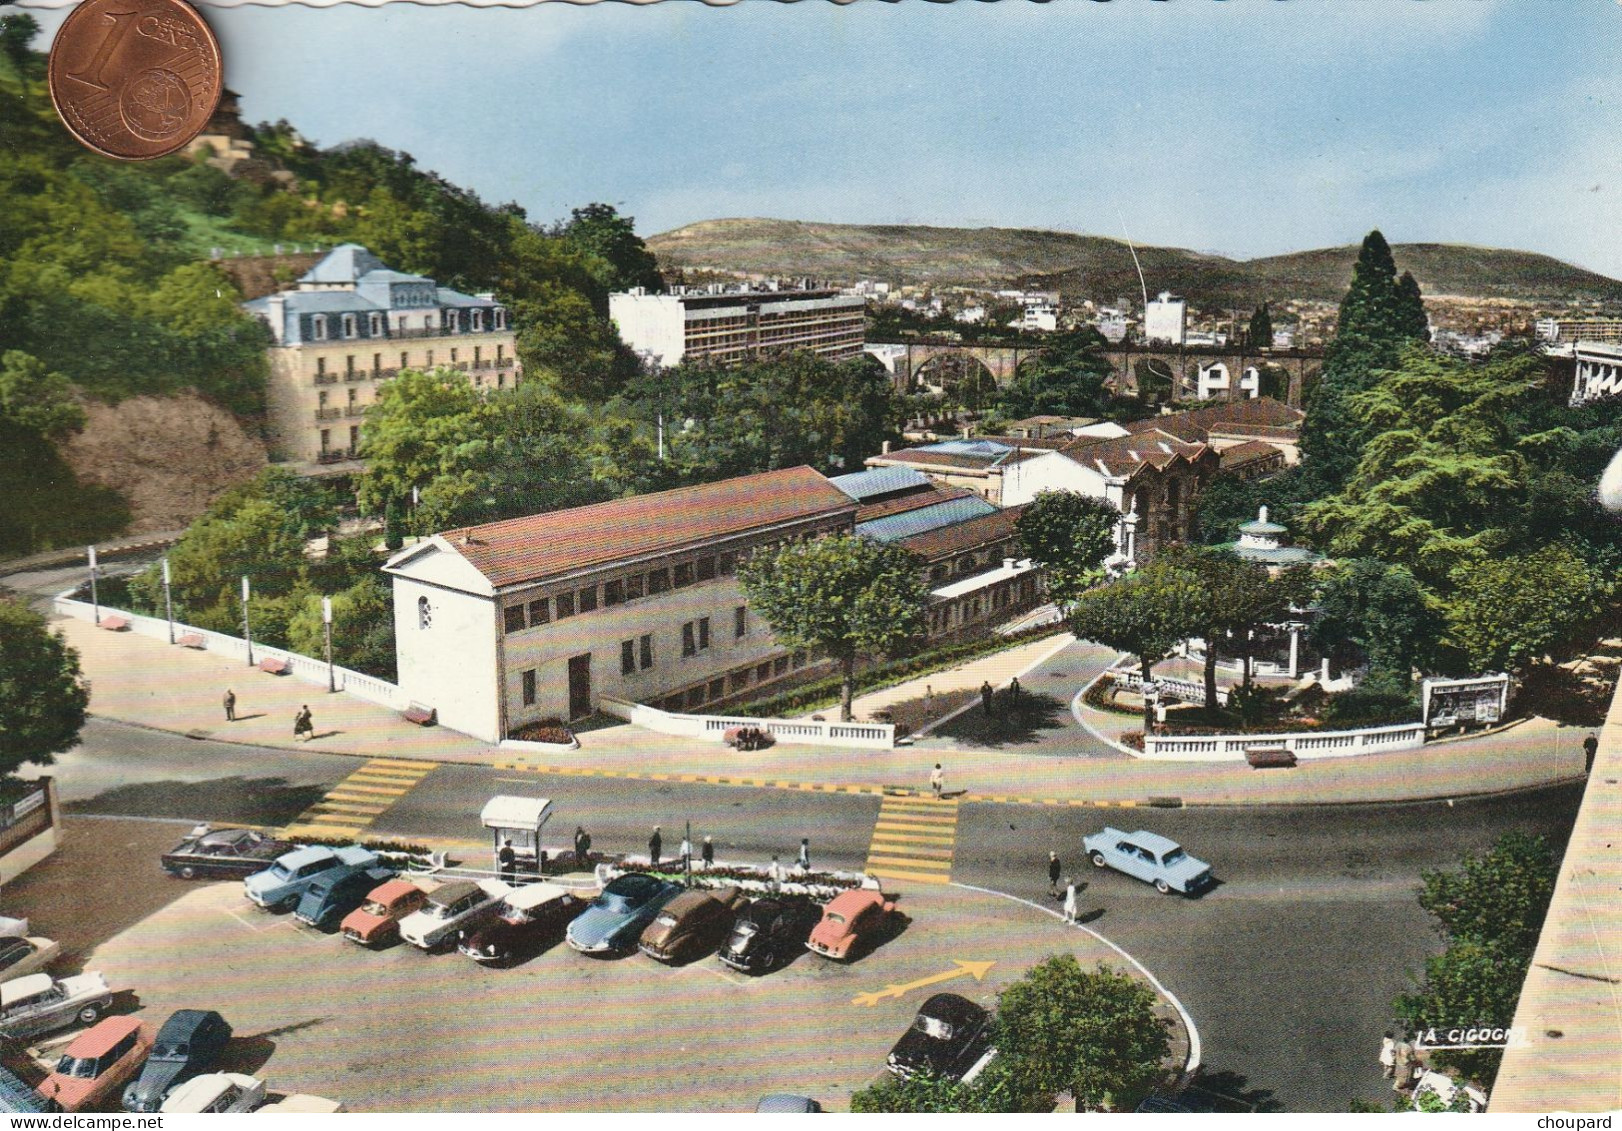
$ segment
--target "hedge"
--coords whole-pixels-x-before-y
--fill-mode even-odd
[[[954,666],[959,662],[1002,651],[1035,638],[1057,635],[1068,630],[1062,625],[1041,625],[1008,635],[994,635],[925,650],[906,657],[879,663],[856,673],[852,692],[857,696],[904,682],[914,676]],[[785,717],[840,704],[841,679],[834,675],[776,695],[743,703],[726,713],[765,718]]]

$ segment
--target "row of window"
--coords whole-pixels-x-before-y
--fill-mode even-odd
[[[935,635],[980,619],[983,611],[989,614],[1006,609],[1015,604],[1033,601],[1037,593],[1035,580],[1029,574],[1016,581],[1006,581],[995,586],[990,592],[939,604],[930,609],[928,615],[928,634]]]
[[[613,579],[548,597],[540,597],[525,603],[515,603],[504,608],[504,630],[509,633],[549,623],[553,620],[596,610],[599,606],[599,593],[603,607],[616,606],[697,583],[735,574],[739,554],[729,551],[677,562],[673,565]]]
[[[464,312],[454,308],[447,308],[423,316],[422,329],[431,331],[437,328],[449,333],[457,333],[465,327],[468,332],[484,332],[486,325],[485,308],[474,308],[466,311],[466,320],[461,317]],[[337,337],[352,339],[359,336],[360,315],[348,313],[337,316],[336,324],[326,314],[311,315],[311,335],[313,340],[322,341]],[[365,314],[368,337],[382,337],[385,332],[386,320],[383,313]],[[490,329],[498,331],[506,329],[506,310],[498,307],[491,311]],[[400,315],[397,328],[402,331],[412,329],[409,318]]]
[[[736,696],[749,688],[785,676],[791,671],[803,668],[812,659],[806,652],[797,652],[791,655],[784,655],[720,675],[659,700],[655,705],[664,710],[674,712],[689,711]]]
[[[497,368],[507,368],[502,363],[508,361],[504,342],[495,345],[494,360]],[[371,372],[377,376],[384,371],[383,353],[374,353],[371,358]],[[315,359],[317,378],[328,375],[328,357],[318,355]],[[357,368],[355,355],[345,355],[345,373],[351,375],[358,372],[365,373],[364,368]],[[475,367],[483,368],[485,360],[482,345],[474,345],[472,359]],[[399,355],[399,368],[410,368],[410,351],[401,351]],[[425,352],[425,368],[432,368],[435,361],[435,351],[430,349]],[[452,346],[449,350],[451,365],[460,361],[460,349]]]

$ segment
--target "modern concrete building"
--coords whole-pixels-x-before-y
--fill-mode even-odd
[[[766,625],[750,613],[735,573],[740,557],[790,540],[852,530],[858,503],[810,467],[799,467],[439,533],[394,555],[382,568],[392,577],[399,687],[414,701],[437,710],[442,724],[491,742],[513,735],[525,725],[549,718],[572,719],[591,714],[603,694],[671,710],[692,710],[755,691],[815,661],[779,647]]]
[[[1583,340],[1577,342],[1574,349],[1575,375],[1570,401],[1571,406],[1578,406],[1595,400],[1622,395],[1622,340],[1611,342]]]
[[[634,351],[661,366],[673,366],[687,359],[705,359],[723,364],[743,362],[776,352],[808,351],[837,362],[862,355],[865,337],[865,298],[829,290],[790,290],[726,289],[715,287],[702,290],[677,288],[666,294],[651,294],[639,289],[610,296],[610,316],[624,342]]]
[[[1146,305],[1143,326],[1144,340],[1149,343],[1167,343],[1175,345],[1184,345],[1187,334],[1187,303],[1182,297],[1173,295],[1169,292],[1162,292]]]
[[[357,458],[362,418],[376,399],[378,386],[405,368],[428,370],[444,367],[464,373],[476,385],[495,389],[517,383],[522,377],[507,309],[490,295],[471,296],[436,284],[433,279],[392,270],[364,247],[350,243],[334,249],[298,280],[297,288],[248,301],[244,308],[264,320],[273,337],[266,397],[273,457],[309,465],[335,464]]]

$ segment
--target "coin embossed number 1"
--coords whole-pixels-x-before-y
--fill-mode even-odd
[[[107,156],[131,160],[151,159],[179,151],[201,132],[217,106],[224,85],[220,53],[214,34],[196,11],[181,0],[86,0],[64,22],[51,47],[48,86],[64,126],[83,144]]]

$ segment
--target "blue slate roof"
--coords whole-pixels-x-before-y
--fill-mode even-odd
[[[494,307],[500,305],[493,300],[469,295],[446,287],[437,287],[438,302],[443,306],[476,307]]]
[[[385,264],[376,256],[361,245],[350,243],[335,248],[300,278],[300,283],[339,284],[352,284],[369,272],[387,269]]]
[[[933,505],[859,524],[855,528],[856,534],[884,543],[889,543],[996,512],[997,508],[985,500],[976,496],[964,496]]]
[[[954,439],[921,446],[917,450],[959,455],[994,457],[1018,450],[1010,445],[987,439]]]
[[[831,477],[830,482],[851,497],[860,501],[904,490],[921,488],[929,485],[931,480],[920,472],[910,468],[890,466]]]

